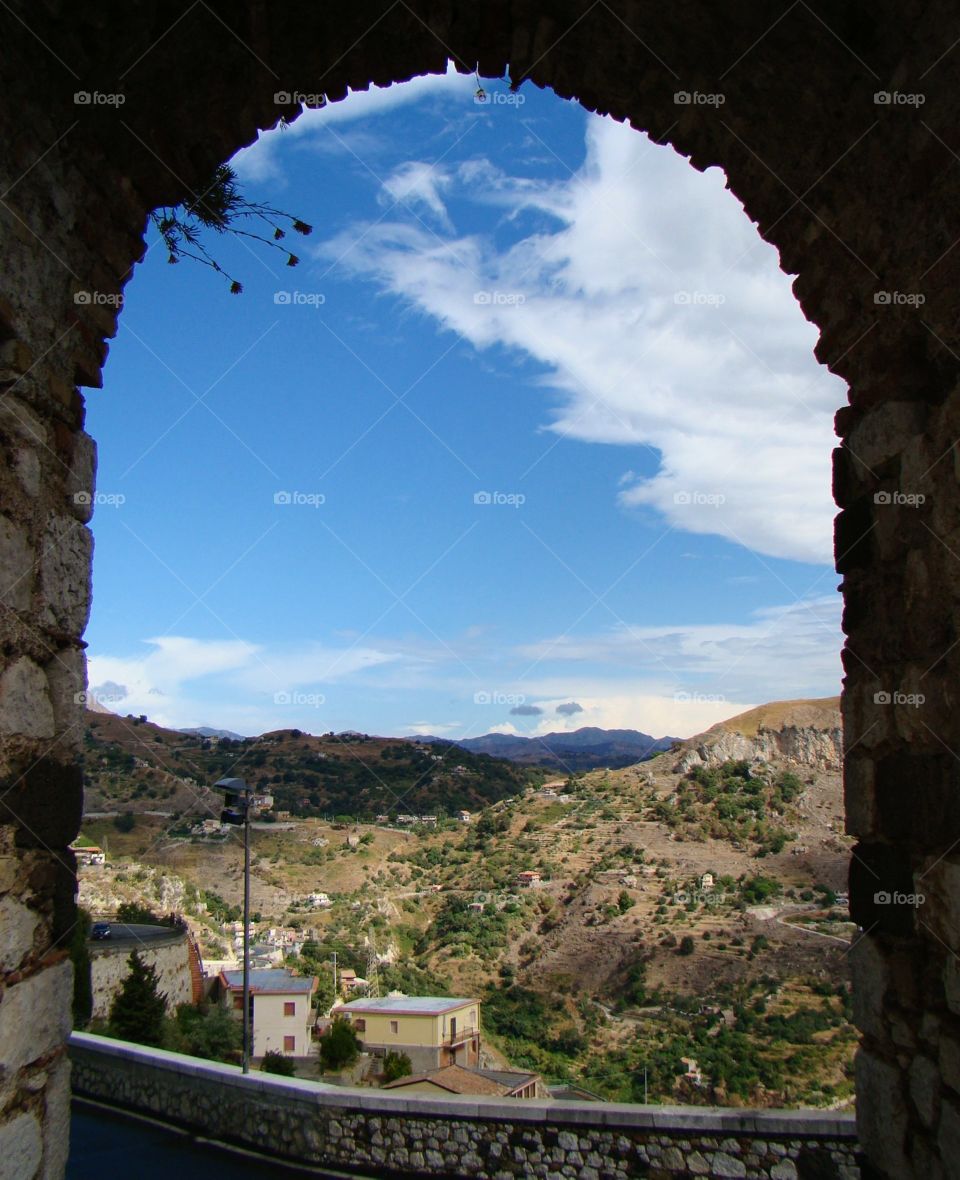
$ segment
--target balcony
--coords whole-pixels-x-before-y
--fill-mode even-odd
[[[449,1033],[444,1036],[441,1042],[442,1047],[452,1047],[464,1044],[474,1038],[479,1038],[480,1030],[474,1027],[464,1029]]]

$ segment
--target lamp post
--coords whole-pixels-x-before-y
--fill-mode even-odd
[[[221,823],[244,827],[244,889],[243,912],[243,985],[242,1012],[243,1034],[242,1072],[248,1074],[251,1054],[250,999],[249,917],[250,905],[250,800],[251,788],[241,778],[223,778],[216,783],[214,788],[223,792],[225,797],[225,806],[221,814]]]

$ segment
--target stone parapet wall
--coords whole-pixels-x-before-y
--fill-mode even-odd
[[[71,1048],[74,1093],[120,1109],[151,1115],[216,1141],[247,1147],[270,1156],[380,1176],[461,1176],[487,1180],[512,1180],[523,1177],[625,1180],[629,1177],[764,1177],[773,1180],[858,1180],[854,1117],[815,1111],[742,1111],[711,1108],[643,1107],[623,1104],[424,1098],[366,1089],[346,1089],[256,1073],[245,1076],[236,1068],[85,1034],[73,1034]]]

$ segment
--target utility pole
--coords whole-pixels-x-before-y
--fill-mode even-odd
[[[367,996],[371,998],[380,998],[380,991],[378,967],[378,956],[376,948],[375,934],[371,931],[369,938],[369,943],[367,963]]]
[[[336,1003],[337,995],[337,951],[332,951],[333,977],[334,1004]]]
[[[243,1036],[242,1070],[245,1075],[249,1072],[251,1054],[250,971],[249,938],[250,926],[250,788],[242,778],[224,778],[217,782],[213,788],[224,792],[226,806],[221,813],[221,823],[244,827],[244,892],[243,915],[243,979],[242,1014]]]
[[[251,1051],[250,1004],[250,957],[249,953],[250,893],[250,818],[249,797],[246,798],[244,809],[244,899],[243,909],[244,935],[243,946],[244,953],[243,972],[243,1050],[242,1073],[249,1073]]]

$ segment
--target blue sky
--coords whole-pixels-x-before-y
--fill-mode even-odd
[[[832,418],[846,387],[813,360],[816,329],[804,320],[773,248],[762,242],[716,168],[700,175],[670,149],[542,91],[486,81],[487,102],[475,102],[476,80],[451,74],[351,96],[266,135],[234,160],[246,191],[313,224],[313,235],[291,242],[303,261],[291,270],[274,251],[227,239],[207,243],[245,290],[235,297],[212,271],[152,248],[129,284],[102,391],[89,391],[88,429],[100,444],[93,613],[88,631],[91,690],[111,708],[177,726],[207,724],[253,734],[279,727],[467,737],[497,729],[532,734],[589,724],[687,736],[761,701],[839,691],[840,605],[830,559]]]

